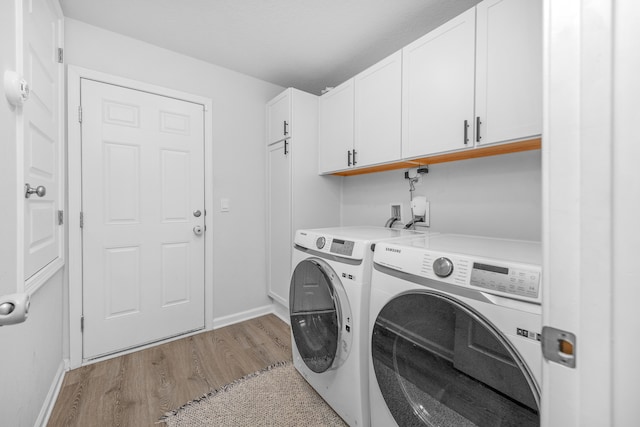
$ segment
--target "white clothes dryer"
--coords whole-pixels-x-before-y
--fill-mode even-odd
[[[369,352],[371,425],[375,427],[408,426],[539,426],[541,366],[541,243],[470,236],[440,234],[378,244],[374,256],[369,320],[370,348]]]
[[[421,235],[419,232],[378,227],[343,227],[309,230],[298,230],[295,235],[292,261],[293,271],[291,279],[289,305],[292,335],[292,349],[294,365],[307,381],[348,425],[354,427],[369,426],[368,379],[367,351],[368,347],[368,306],[373,252],[372,245],[384,240]]]

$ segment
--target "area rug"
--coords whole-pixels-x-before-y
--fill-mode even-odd
[[[291,362],[281,362],[237,380],[188,403],[177,409],[166,414],[158,421],[170,427],[233,426],[269,426],[288,427],[311,426],[347,426],[342,420],[324,401],[297,371]]]

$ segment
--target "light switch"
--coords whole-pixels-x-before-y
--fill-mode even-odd
[[[230,202],[228,198],[222,198],[221,200],[220,198],[221,206],[221,212],[229,212],[230,210]]]

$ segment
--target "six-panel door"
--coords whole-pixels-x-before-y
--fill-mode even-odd
[[[83,248],[83,301],[84,323],[83,358],[88,359],[173,336],[204,327],[204,113],[202,105],[99,82],[83,79],[81,83],[82,123],[82,170]]]

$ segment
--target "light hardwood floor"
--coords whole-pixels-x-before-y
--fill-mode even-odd
[[[288,325],[273,315],[266,315],[255,319],[189,337],[70,371],[66,374],[48,426],[109,427],[136,427],[153,426],[164,413],[225,384],[280,361],[291,360],[290,330]]]

